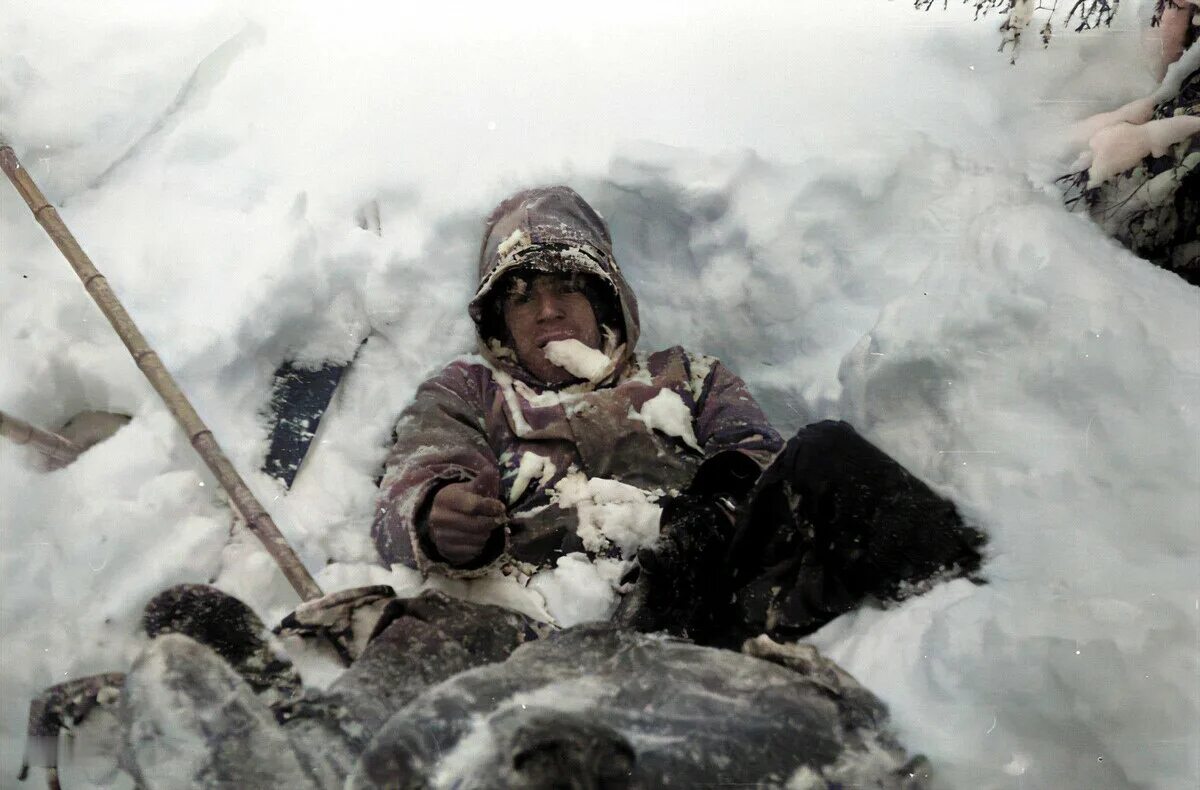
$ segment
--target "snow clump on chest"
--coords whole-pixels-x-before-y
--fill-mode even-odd
[[[558,507],[577,510],[578,519],[576,531],[588,553],[575,552],[559,558],[554,568],[536,572],[529,582],[529,589],[540,594],[556,624],[565,627],[584,622],[606,620],[612,615],[623,592],[621,580],[630,567],[639,548],[654,548],[658,539],[661,508],[656,502],[663,492],[649,492],[615,480],[589,477],[573,469],[553,488],[552,499]]]
[[[656,430],[666,435],[677,437],[690,447],[698,451],[702,451],[695,436],[691,411],[676,392],[664,389],[644,404],[639,412],[631,408],[628,414],[628,419],[642,422],[651,430]]]
[[[612,479],[592,478],[574,470],[556,484],[552,498],[559,507],[577,509],[578,525],[576,532],[589,552],[598,553],[607,551],[611,547],[616,548],[623,559],[631,559],[641,547],[652,547],[657,542],[661,509],[655,502],[656,494]]]

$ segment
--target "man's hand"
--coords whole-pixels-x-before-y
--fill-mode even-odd
[[[453,564],[462,564],[477,558],[483,550],[494,529],[503,523],[506,510],[504,504],[496,499],[479,496],[470,490],[471,482],[460,482],[444,486],[435,494],[428,519],[428,534],[440,554]]]

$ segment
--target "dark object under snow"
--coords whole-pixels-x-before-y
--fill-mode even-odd
[[[327,690],[272,704],[214,650],[178,632],[157,637],[138,658],[125,683],[121,712],[128,748],[124,763],[141,786],[333,788],[349,782],[355,787],[570,788],[643,788],[731,783],[764,786],[923,788],[929,767],[923,758],[910,759],[888,730],[885,705],[813,649],[756,640],[745,655],[598,624],[550,634],[522,615],[429,592],[417,598],[388,602],[362,657]],[[207,614],[232,613],[241,632],[246,621],[224,595],[212,590]],[[186,625],[194,635],[227,639],[226,629],[192,619]]]
[[[259,617],[243,602],[208,585],[194,584],[180,584],[159,593],[144,608],[142,624],[146,634],[152,639],[168,634],[181,634],[205,645],[213,650],[250,684],[256,693],[267,693],[280,700],[290,699],[300,691],[300,678],[289,660],[279,654],[267,640],[268,632]]]
[[[616,621],[642,631],[665,630],[707,644],[733,647],[762,632],[788,641],[808,633],[869,599],[887,603],[925,591],[936,582],[960,576],[972,577],[980,568],[985,535],[964,523],[953,504],[937,494],[844,422],[825,421],[802,428],[763,474],[740,509],[736,529],[730,529],[718,501],[692,492],[665,506],[657,549],[639,554],[640,568],[616,615]]]
[[[778,639],[795,639],[868,600],[899,601],[927,590],[935,583],[957,577],[974,577],[981,564],[985,535],[964,523],[953,503],[941,497],[844,422],[825,421],[802,428],[758,481],[731,545],[730,605],[718,615],[711,642],[730,643],[765,632]]]
[[[927,770],[922,759],[910,760],[887,730],[885,705],[854,682],[839,688],[818,677],[735,652],[595,624],[578,626],[517,649],[506,661],[465,672],[424,692],[392,717],[363,753],[350,780],[355,788],[423,787],[435,776],[439,786],[466,788],[505,787],[637,788],[719,786],[867,786],[881,788],[922,787]]]
[[[296,361],[286,361],[276,370],[269,405],[269,416],[272,422],[269,449],[262,470],[290,489],[337,387],[351,362],[327,362],[315,368],[300,366]]]

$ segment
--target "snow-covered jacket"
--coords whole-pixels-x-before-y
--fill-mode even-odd
[[[580,472],[590,478],[607,478],[666,495],[686,487],[703,461],[723,451],[739,451],[764,467],[783,444],[740,379],[717,360],[676,347],[650,354],[634,353],[639,330],[636,298],[614,260],[610,236],[603,220],[575,192],[563,186],[525,191],[502,203],[492,215],[480,255],[480,286],[468,309],[478,329],[479,354],[455,360],[422,385],[396,425],[397,440],[388,457],[371,535],[383,560],[452,575],[475,575],[500,562],[513,560],[539,567],[552,566],[559,555],[578,549],[575,511],[553,504],[554,487],[569,473]],[[612,300],[601,328],[612,370],[597,381],[551,387],[521,366],[504,339],[502,320],[493,305],[493,287],[504,273],[517,267],[595,275]],[[442,485],[469,480],[474,493],[502,500],[508,507],[509,523],[494,533],[482,556],[467,567],[452,567],[438,554],[424,526],[433,495]]]

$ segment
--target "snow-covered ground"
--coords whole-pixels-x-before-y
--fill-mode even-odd
[[[678,343],[719,356],[746,379],[782,430],[824,417],[843,417],[947,496],[991,536],[986,587],[954,582],[890,611],[864,611],[838,619],[811,639],[887,701],[905,744],[930,756],[945,787],[1196,787],[1200,775],[1200,290],[1127,254],[1082,217],[1065,214],[1048,182],[1077,152],[1056,147],[1067,123],[1153,91],[1152,59],[1139,27],[1151,3],[1125,2],[1112,29],[1077,36],[1060,30],[1048,51],[1027,42],[1015,67],[1001,54],[993,21],[972,23],[968,8],[922,14],[903,1],[770,2],[446,5],[417,13],[400,3],[333,11],[327,3],[5,3],[0,24],[0,126],[327,591],[386,579],[409,591],[418,581],[377,567],[367,534],[376,476],[395,416],[423,377],[472,344],[465,310],[483,216],[500,197],[526,184],[571,183],[611,221],[620,261],[641,298],[645,349]],[[67,678],[130,665],[141,604],[166,584],[214,579],[272,621],[294,607],[292,592],[251,538],[236,534],[208,476],[83,289],[11,189],[0,183],[0,409],[49,428],[85,407],[127,412],[134,422],[63,471],[36,473],[25,450],[0,443],[0,787],[15,783],[29,695]],[[258,472],[267,443],[262,412],[274,367],[286,357],[348,357],[366,331],[371,334],[322,427],[316,452],[288,495]],[[378,201],[381,236],[359,228],[355,216]],[[70,787],[107,780],[85,772]]]

